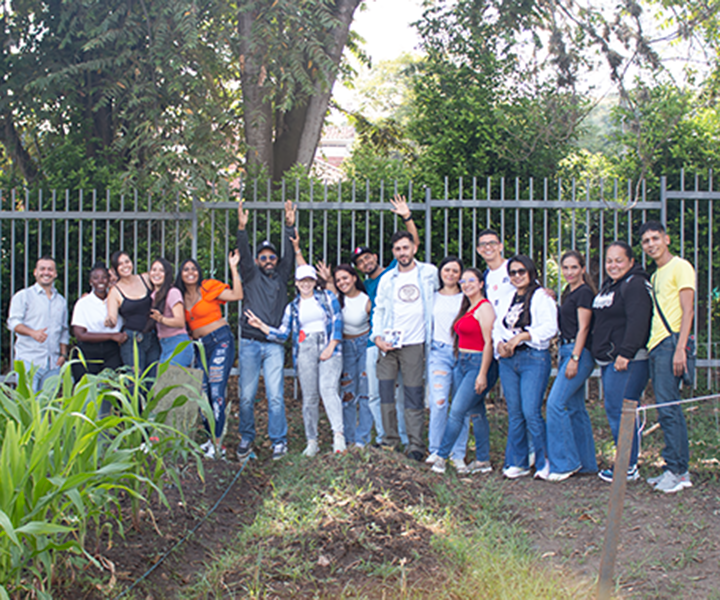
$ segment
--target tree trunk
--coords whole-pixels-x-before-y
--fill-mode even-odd
[[[252,38],[252,26],[256,16],[254,11],[240,12],[239,19],[240,49],[240,65],[244,115],[243,116],[245,137],[247,145],[247,169],[253,171],[265,167],[269,176],[273,175],[273,124],[271,103],[265,85],[267,79],[265,68],[257,58],[265,53],[257,51],[257,41]]]
[[[317,146],[319,142],[333,87],[344,48],[346,44],[354,13],[362,0],[336,0],[336,16],[339,22],[332,33],[333,45],[328,50],[328,54],[332,59],[335,66],[334,70],[328,74],[326,87],[316,83],[316,93],[309,99],[302,132],[295,162],[299,163],[309,169],[312,163]]]
[[[14,165],[19,171],[22,177],[29,185],[33,183],[38,173],[37,168],[27,151],[24,147],[15,127],[12,119],[12,115],[8,113],[0,113],[0,138]]]

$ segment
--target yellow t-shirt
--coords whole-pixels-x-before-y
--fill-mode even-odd
[[[674,256],[669,262],[654,273],[651,279],[658,303],[665,317],[673,332],[679,332],[682,319],[682,311],[679,292],[683,289],[696,289],[696,277],[694,268],[687,260]],[[655,307],[652,319],[651,331],[647,347],[650,351],[663,340],[670,335]]]

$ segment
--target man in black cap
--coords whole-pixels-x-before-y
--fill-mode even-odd
[[[353,261],[358,270],[366,276],[363,283],[374,308],[378,285],[382,276],[396,265],[395,258],[385,270],[380,264],[378,255],[366,246],[359,246],[353,250]],[[381,444],[384,434],[380,407],[379,386],[376,374],[376,367],[378,352],[373,340],[369,338],[367,351],[366,366],[368,378],[368,405],[372,414],[376,429],[376,442]],[[408,204],[404,196],[396,194],[390,202],[392,206],[391,211],[399,216],[405,224],[407,230],[413,237],[415,245],[419,246],[419,236]],[[398,407],[398,431],[403,444],[407,444],[407,439],[403,415],[404,398],[402,392],[396,396]]]
[[[261,369],[263,373],[268,406],[268,434],[273,446],[273,460],[281,459],[287,452],[287,425],[284,400],[284,348],[282,344],[268,341],[262,331],[249,325],[245,315],[241,314],[241,334],[239,358],[239,388],[240,392],[239,423],[240,443],[237,449],[237,457],[242,460],[250,454],[255,436],[254,405]],[[240,201],[238,209],[237,247],[240,253],[240,270],[245,295],[243,308],[251,311],[267,324],[276,327],[280,325],[287,300],[287,283],[293,277],[295,268],[295,206],[288,200],[285,204],[284,255],[280,258],[276,247],[268,240],[263,241],[257,248],[255,260],[252,254],[246,229],[249,214]]]

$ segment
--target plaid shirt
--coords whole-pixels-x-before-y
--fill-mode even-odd
[[[300,298],[298,294],[293,301],[286,306],[280,326],[276,328],[271,327],[266,339],[273,342],[284,343],[292,331],[293,351],[293,365],[296,366],[299,343],[300,328],[299,321],[299,306]],[[332,292],[327,290],[322,291],[314,290],[314,297],[322,308],[326,316],[326,344],[331,340],[343,341],[343,334],[342,311],[338,299]],[[337,344],[332,355],[341,354],[342,344]]]

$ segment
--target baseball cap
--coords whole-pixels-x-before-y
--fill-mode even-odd
[[[366,253],[374,253],[369,247],[365,246],[358,246],[353,250],[352,257],[353,263],[356,263],[358,258],[362,255]]]
[[[299,281],[303,279],[310,278],[317,280],[317,276],[315,268],[311,265],[301,265],[296,268],[295,280]]]
[[[258,255],[264,250],[270,250],[276,254],[278,254],[278,253],[277,249],[273,243],[268,240],[263,240],[265,241],[261,242],[257,249],[256,255]]]

